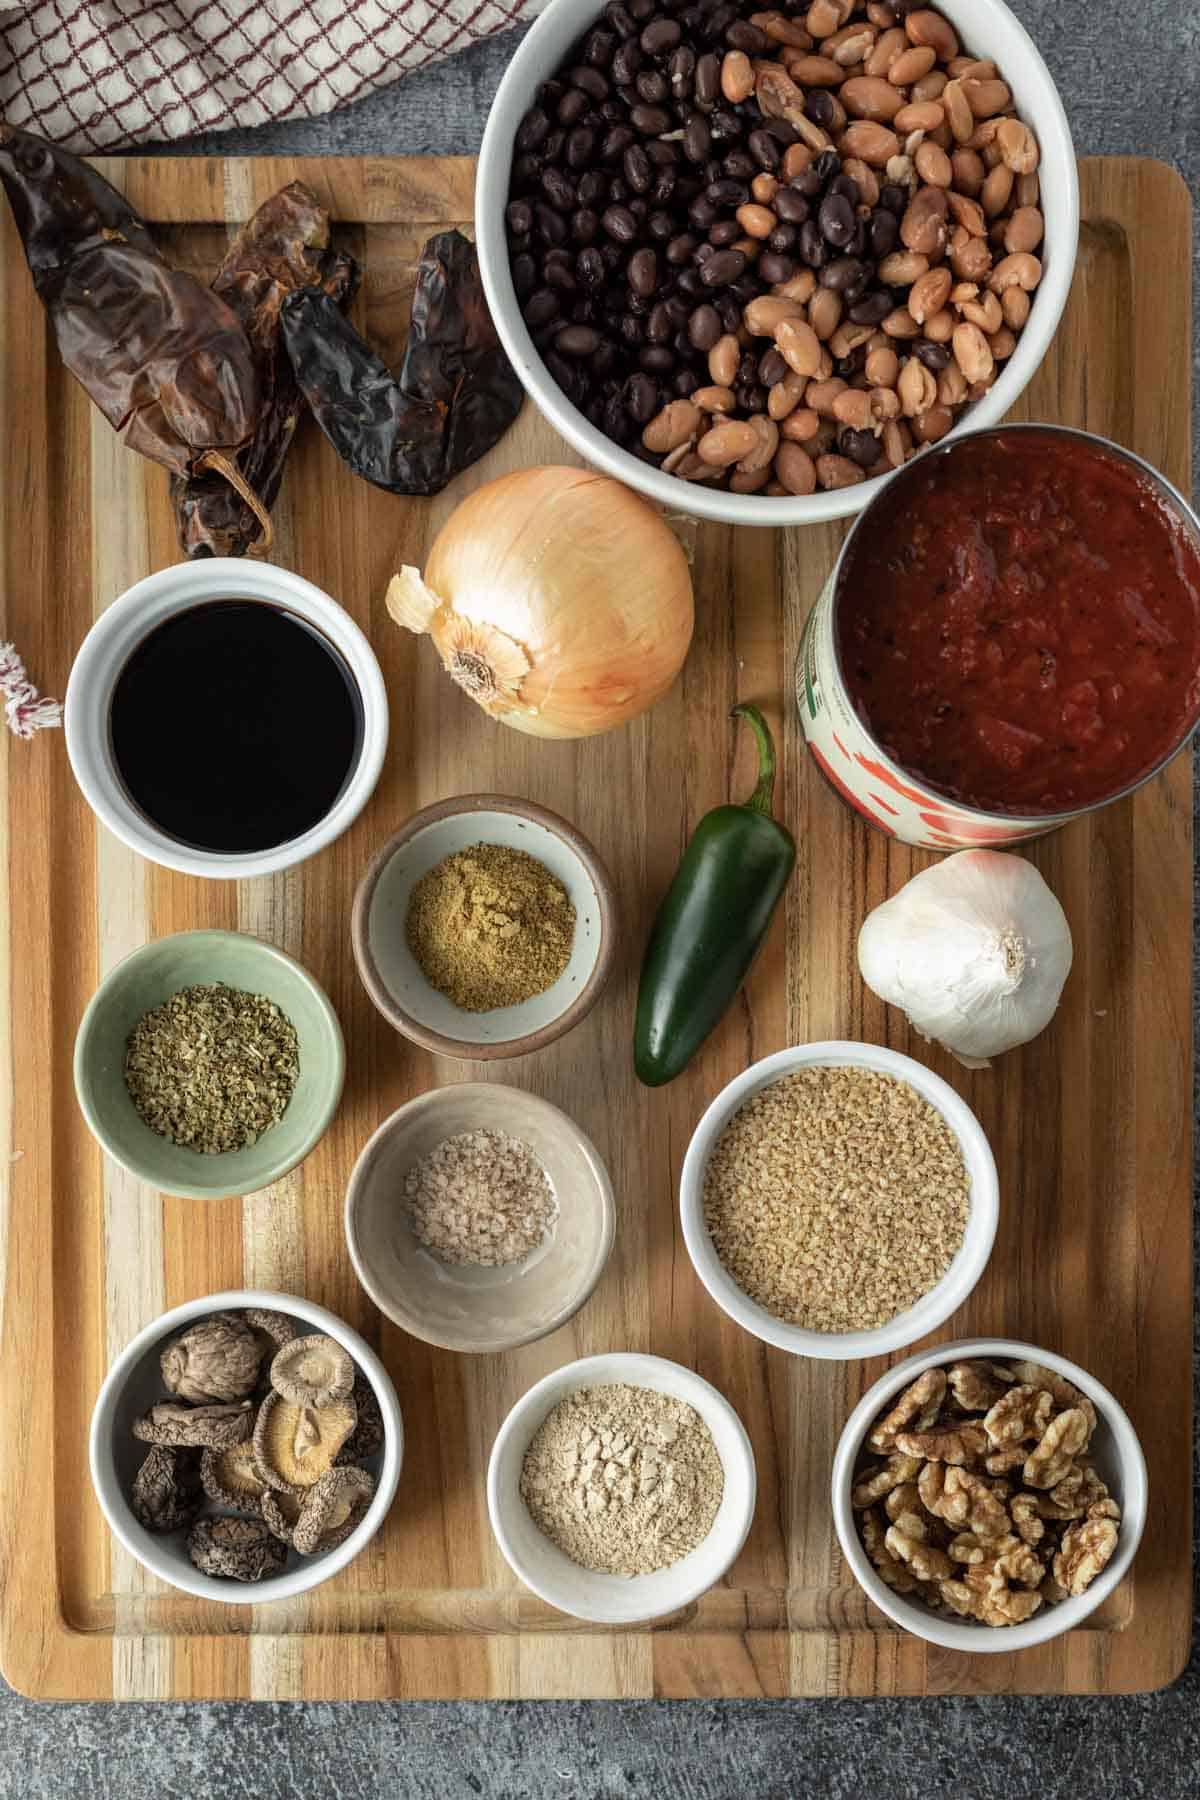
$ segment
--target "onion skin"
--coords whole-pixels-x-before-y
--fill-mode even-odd
[[[388,611],[409,630],[428,631],[453,677],[498,721],[532,735],[563,739],[593,735],[631,721],[665,694],[683,665],[691,642],[695,610],[688,561],[677,539],[654,508],[632,490],[591,470],[551,466],[522,470],[486,484],[461,503],[435,539],[422,580],[407,569],[388,588]]]

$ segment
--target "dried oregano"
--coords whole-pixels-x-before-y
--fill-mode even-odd
[[[151,1129],[181,1146],[209,1155],[244,1149],[280,1120],[291,1098],[299,1072],[298,1038],[293,1024],[271,999],[219,983],[184,988],[138,1021],[127,1041],[124,1070],[126,1084],[136,1110]]]

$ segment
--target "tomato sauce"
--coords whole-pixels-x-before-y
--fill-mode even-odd
[[[1047,815],[1080,809],[1115,795],[1157,766],[1184,738],[1200,711],[1200,546],[1145,473],[1112,451],[1078,436],[1017,429],[971,436],[921,457],[891,483],[860,524],[838,580],[837,641],[843,679],[864,724],[897,765],[932,788],[970,807],[1015,815]]]

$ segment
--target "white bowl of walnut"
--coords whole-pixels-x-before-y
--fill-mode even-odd
[[[93,1413],[89,1444],[92,1481],[113,1537],[145,1568],[178,1589],[203,1599],[245,1605],[290,1599],[320,1584],[349,1564],[378,1532],[395,1496],[403,1455],[403,1422],[397,1393],[381,1361],[360,1335],[327,1309],[294,1295],[252,1290],[219,1292],[175,1307],[150,1323],[122,1350],[106,1376]],[[270,1467],[265,1480],[260,1455]]]
[[[835,1455],[832,1479],[833,1519],[843,1555],[869,1598],[897,1625],[943,1648],[980,1653],[1008,1652],[1042,1643],[1076,1628],[1114,1592],[1133,1562],[1147,1518],[1148,1484],[1144,1456],[1129,1417],[1110,1392],[1087,1372],[1057,1354],[1017,1341],[978,1339],[938,1346],[896,1365],[867,1392],[847,1421]]]

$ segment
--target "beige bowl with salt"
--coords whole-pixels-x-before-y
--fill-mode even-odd
[[[433,1090],[407,1103],[382,1124],[363,1148],[350,1178],[345,1205],[345,1228],[349,1252],[360,1283],[385,1316],[414,1336],[445,1349],[476,1353],[510,1349],[535,1341],[565,1324],[590,1297],[607,1263],[615,1234],[615,1205],[608,1171],[591,1141],[563,1111],[533,1094],[498,1083],[467,1083]],[[482,1130],[498,1132],[526,1143],[544,1169],[557,1202],[558,1218],[544,1241],[518,1262],[489,1266],[446,1262],[422,1243],[413,1228],[404,1186],[410,1173],[445,1139]]]

